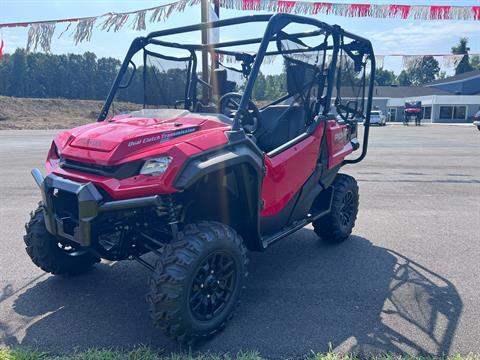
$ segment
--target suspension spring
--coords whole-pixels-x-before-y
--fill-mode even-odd
[[[169,220],[169,224],[171,228],[173,240],[175,241],[178,240],[178,223],[177,212],[175,202],[172,195],[170,194],[169,194],[165,196],[165,202],[167,207],[167,211]]]

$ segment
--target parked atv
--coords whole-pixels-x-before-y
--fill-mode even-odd
[[[405,103],[404,120],[404,125],[408,126],[410,120],[413,120],[415,122],[415,126],[421,126],[422,112],[422,102],[420,101],[411,101]]]
[[[150,289],[147,298],[153,320],[168,336],[183,342],[207,338],[223,328],[234,312],[247,278],[247,249],[261,252],[277,241],[310,224],[324,241],[339,243],[348,239],[355,224],[359,202],[358,185],[353,177],[338,172],[344,165],[357,163],[366,157],[375,68],[374,55],[370,41],[314,19],[287,14],[242,17],[155,32],[133,41],[111,89],[97,122],[62,132],[55,137],[47,156],[45,179],[37,168],[31,171],[43,198],[26,226],[26,249],[33,262],[45,271],[59,276],[84,273],[101,259],[137,261],[151,271]],[[168,36],[241,24],[247,27],[254,22],[264,22],[267,27],[262,38],[234,40],[212,44],[183,44],[168,40]],[[279,56],[285,72],[284,95],[260,107],[252,95],[266,56]],[[143,103],[137,112],[108,117],[115,97]],[[199,78],[198,57],[210,58],[210,78]],[[356,158],[348,156],[360,147],[356,123],[361,120],[365,123],[361,154]],[[237,50],[247,44],[260,44],[256,53]],[[288,32],[293,24],[308,28],[303,32]],[[157,260],[152,264],[142,256],[152,252]],[[223,65],[226,56],[234,58],[236,65]],[[137,68],[134,60],[143,59],[143,64]],[[229,79],[229,71],[238,74]],[[232,92],[242,86],[243,92]]]

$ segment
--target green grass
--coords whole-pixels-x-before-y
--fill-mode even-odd
[[[188,353],[176,353],[168,354],[158,353],[146,347],[140,347],[134,350],[129,351],[102,349],[95,349],[64,355],[57,355],[33,350],[23,349],[12,349],[0,347],[0,360],[265,360],[257,352],[241,352],[235,355],[221,354],[223,355],[209,354],[198,354],[192,355]],[[341,355],[330,352],[325,354],[318,354],[312,353],[303,357],[303,360],[361,360],[353,355]],[[398,356],[385,355],[381,356],[373,356],[367,360],[435,360],[440,358],[428,358],[404,356]],[[447,358],[447,360],[480,360],[480,356],[476,355],[471,355],[465,356],[455,355]]]

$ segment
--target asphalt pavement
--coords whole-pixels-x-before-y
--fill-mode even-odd
[[[264,253],[250,253],[249,278],[241,307],[223,332],[197,350],[217,353],[255,350],[268,357],[293,357],[314,351],[325,352],[331,348],[339,352],[370,354],[385,352],[434,355],[480,353],[480,132],[472,127],[442,126],[403,127],[389,126],[372,129],[369,153],[364,162],[342,169],[358,179],[361,193],[359,218],[352,238],[343,244],[332,246],[320,242],[309,226],[274,245]],[[30,262],[23,245],[24,224],[39,199],[39,193],[29,173],[32,167],[41,167],[55,131],[25,131],[0,131],[0,345],[28,347],[58,353],[94,347],[114,347],[131,348],[142,343],[167,352],[180,350],[175,343],[167,339],[151,324],[145,299],[149,272],[135,262],[100,263],[90,273],[74,278],[55,277],[45,274]]]

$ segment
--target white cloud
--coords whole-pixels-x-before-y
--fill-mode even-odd
[[[419,24],[415,23],[410,23],[405,26],[397,27],[389,30],[377,31],[366,31],[366,37],[372,40],[375,49],[377,53],[402,53],[423,54],[436,53],[439,51],[443,53],[449,53],[451,46],[455,45],[460,37],[469,37],[471,50],[480,53],[480,45],[478,40],[480,37],[480,27],[477,23],[469,22],[424,22]]]
[[[4,42],[5,49],[4,47],[3,51],[6,52],[4,53],[11,52],[18,47],[24,47],[26,43],[26,38],[22,39],[18,36],[17,35],[12,33],[12,31],[8,29],[4,29],[1,34],[1,37]]]

